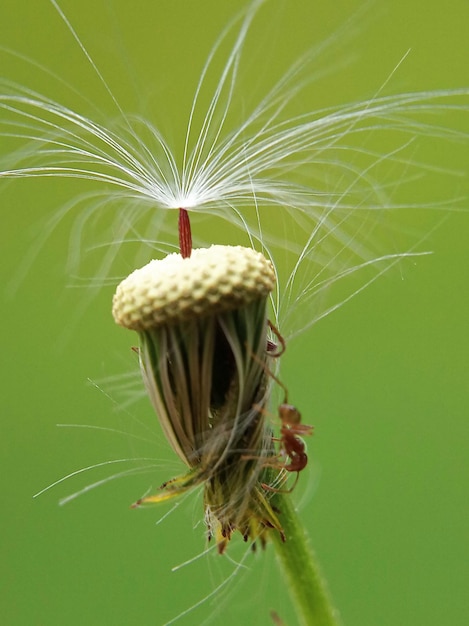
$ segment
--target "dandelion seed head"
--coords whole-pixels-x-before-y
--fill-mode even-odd
[[[272,431],[262,408],[268,397],[266,376],[267,346],[267,299],[275,284],[275,274],[271,263],[260,253],[245,247],[216,245],[206,249],[195,249],[187,259],[175,253],[135,271],[117,287],[112,312],[118,324],[138,331],[140,339],[139,355],[143,377],[148,393],[170,445],[188,467],[188,474],[163,483],[160,493],[140,499],[136,505],[167,500],[199,485],[204,485],[205,516],[209,537],[215,537],[220,553],[224,551],[232,533],[238,530],[246,541],[259,539],[264,544],[269,529],[284,533],[262,485],[278,479],[282,472],[267,460],[275,454]]]

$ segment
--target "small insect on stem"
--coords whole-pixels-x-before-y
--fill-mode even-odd
[[[291,492],[295,487],[299,477],[299,472],[303,470],[307,465],[308,459],[305,449],[305,444],[300,437],[303,436],[311,435],[313,431],[313,426],[307,425],[301,423],[301,413],[295,406],[288,403],[288,391],[284,383],[272,372],[267,368],[265,368],[267,373],[284,389],[284,401],[278,406],[278,415],[282,423],[280,431],[280,437],[275,440],[280,442],[280,451],[276,456],[264,459],[264,466],[297,473],[295,481],[291,488],[287,490],[277,489],[265,483],[261,483],[264,489],[278,493],[287,492]],[[261,412],[266,412],[263,407],[255,405],[255,408]],[[246,456],[245,459],[252,459],[253,457]]]
[[[190,222],[189,215],[187,210],[183,208],[179,208],[178,228],[179,236],[179,241],[180,253],[183,258],[188,258],[191,256],[192,248],[192,239]]]
[[[301,423],[301,413],[296,407],[288,403],[288,391],[284,384],[271,372],[269,372],[274,379],[284,390],[285,394],[283,403],[278,406],[278,414],[282,423],[280,431],[280,451],[276,460],[267,462],[269,466],[285,470],[289,472],[296,472],[297,474],[294,484],[288,491],[292,491],[296,485],[299,477],[299,472],[303,470],[307,465],[308,459],[305,449],[305,444],[300,436],[312,435],[313,430],[313,426],[307,425]],[[274,488],[264,483],[263,487],[268,490],[278,492],[283,491]],[[283,462],[281,459],[288,456],[288,462]]]

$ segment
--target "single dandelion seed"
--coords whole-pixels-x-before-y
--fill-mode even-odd
[[[179,208],[178,228],[179,236],[179,243],[180,253],[183,258],[187,258],[191,256],[192,248],[192,238],[190,222],[189,215],[187,210],[183,208]]]
[[[155,260],[130,274],[117,288],[113,302],[113,317],[119,325],[138,331],[140,339],[139,358],[146,388],[169,443],[188,468],[188,473],[163,483],[159,493],[139,499],[134,506],[164,501],[203,484],[205,516],[209,537],[215,537],[220,554],[224,551],[233,531],[239,531],[246,540],[265,542],[269,531],[273,528],[284,540],[284,533],[276,511],[269,502],[271,494],[266,485],[283,481],[285,464],[278,463],[273,435],[264,408],[268,398],[268,380],[267,299],[275,285],[275,274],[272,264],[260,253],[246,247],[213,245],[209,248],[194,249],[188,258],[174,252],[161,260]]]

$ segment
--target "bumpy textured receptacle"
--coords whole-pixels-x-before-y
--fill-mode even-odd
[[[262,409],[266,401],[267,321],[266,307],[267,297],[275,285],[275,274],[271,263],[261,254],[251,249],[238,246],[213,246],[206,249],[195,249],[187,259],[176,253],[152,262],[128,276],[117,288],[113,303],[113,315],[118,324],[137,331],[140,337],[140,360],[146,388],[167,437],[173,448],[189,469],[188,473],[164,484],[160,493],[144,498],[140,503],[161,501],[204,483],[205,516],[210,536],[215,536],[221,553],[233,530],[239,530],[246,539],[264,539],[268,528],[282,530],[262,485],[279,474],[264,461],[275,454],[271,432]]]
[[[209,248],[194,249],[190,258],[183,258],[177,253],[171,254],[161,260],[154,260],[131,274],[118,286],[113,302],[113,313],[115,321],[122,326],[139,331],[163,325],[169,325],[238,308],[265,297],[271,292],[275,285],[275,274],[271,263],[260,253],[246,247],[213,245]]]

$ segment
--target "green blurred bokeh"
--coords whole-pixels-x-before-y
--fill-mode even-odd
[[[129,371],[136,366],[130,347],[135,338],[114,326],[109,312],[113,288],[103,288],[67,334],[68,325],[84,296],[81,290],[68,288],[64,272],[70,223],[65,222],[52,237],[12,297],[6,287],[46,218],[70,197],[83,191],[83,185],[55,180],[1,181],[2,227],[0,231],[2,286],[2,411],[1,622],[7,625],[162,624],[208,595],[237,568],[234,563],[211,552],[173,573],[172,568],[201,553],[205,545],[200,496],[190,497],[158,525],[154,525],[169,508],[130,511],[129,503],[181,470],[158,429],[157,420],[145,401],[120,411],[116,380],[107,395],[89,383]],[[346,626],[461,625],[468,624],[468,464],[469,280],[468,215],[453,212],[424,244],[436,253],[380,280],[291,345],[282,361],[282,376],[307,422],[316,424],[316,435],[309,445],[312,461],[295,495]],[[122,1],[63,1],[64,10],[124,110],[149,115],[176,144],[180,142],[198,75],[216,36],[243,3],[181,0],[130,3]],[[393,79],[393,91],[460,87],[469,84],[469,4],[462,0],[443,5],[435,1],[388,2],[372,4],[363,14],[361,34],[343,49],[337,41],[337,59],[354,52],[357,63],[324,79],[319,92],[314,85],[302,96],[301,110],[373,96],[409,48],[413,50]],[[116,116],[116,108],[50,2],[2,0],[0,32],[2,45],[46,67],[81,92],[80,113]],[[243,567],[221,589],[180,620],[180,624],[271,624],[268,612],[273,607],[290,626],[296,623],[271,547],[263,554],[247,555]],[[275,78],[305,49],[329,36],[362,6],[360,2],[292,2],[269,2],[255,24],[257,38],[250,44]],[[123,469],[123,465],[103,467],[64,482],[33,501],[33,494],[66,474],[95,463],[131,457],[157,457],[155,472],[112,481],[59,508],[58,499]],[[15,56],[2,53],[2,74],[72,107],[71,93],[60,82]],[[468,141],[447,151],[448,169],[468,170]],[[448,176],[437,193],[448,198],[468,192],[467,179]],[[57,423],[91,425],[124,431],[127,435],[92,429],[56,428]],[[245,546],[237,538],[228,552],[236,561],[243,558]],[[204,238],[215,241],[218,235],[205,220]],[[253,69],[247,73],[253,92],[258,87]]]

